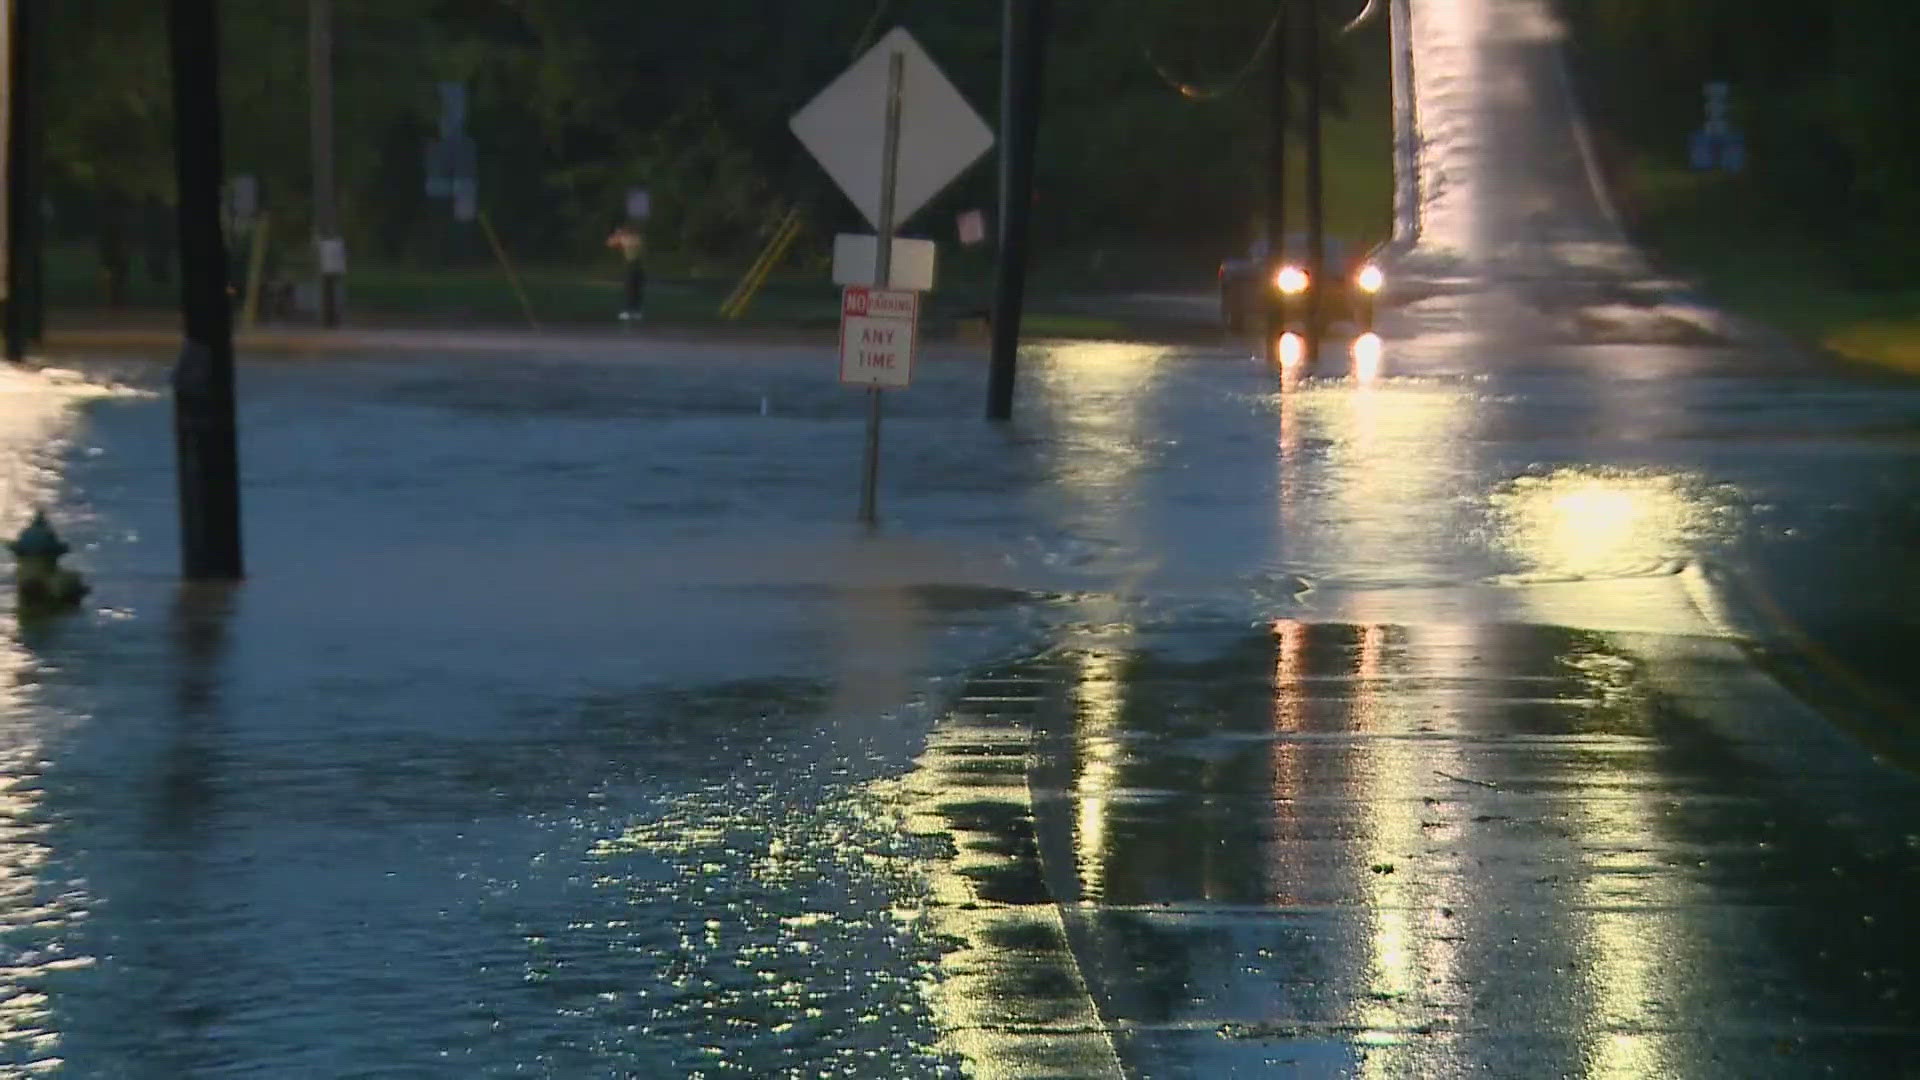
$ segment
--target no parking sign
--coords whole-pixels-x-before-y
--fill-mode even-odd
[[[886,290],[860,286],[848,286],[843,293],[840,379],[845,384],[884,388],[904,388],[909,385],[917,335],[918,293],[906,290]]]

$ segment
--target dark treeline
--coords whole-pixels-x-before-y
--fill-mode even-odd
[[[424,147],[436,135],[441,81],[463,82],[472,94],[468,130],[478,144],[480,202],[516,250],[539,259],[591,258],[635,185],[652,191],[651,241],[662,254],[691,265],[739,261],[796,205],[816,237],[855,224],[854,214],[790,135],[786,119],[850,61],[861,43],[894,24],[910,28],[993,126],[998,127],[1000,0],[715,0],[675,4],[629,0],[334,0],[338,172],[343,226],[357,258],[420,263],[485,255],[477,240],[424,190]],[[1056,243],[1245,238],[1261,191],[1263,80],[1249,68],[1274,8],[1273,0],[1058,0],[1039,184],[1043,238]],[[95,239],[108,263],[134,261],[164,241],[172,192],[163,4],[150,0],[59,0],[49,5],[52,86],[49,146],[58,230]],[[278,236],[305,236],[309,228],[307,0],[248,0],[224,4],[223,55],[229,173],[258,176]],[[916,223],[922,232],[948,234],[956,210],[994,206],[994,170],[986,161]],[[1183,95],[1174,84],[1185,80],[1209,92]]]
[[[1824,240],[1859,284],[1894,283],[1910,276],[1913,260],[1908,244],[1920,234],[1920,124],[1914,106],[1920,99],[1920,64],[1913,55],[1920,38],[1920,2],[1899,0],[1562,0],[1608,121],[1639,145],[1683,158],[1688,133],[1702,122],[1702,83],[1716,79],[1733,84],[1736,118],[1749,137],[1751,166],[1740,181],[1769,196],[1782,212],[1780,226],[1809,230]]]

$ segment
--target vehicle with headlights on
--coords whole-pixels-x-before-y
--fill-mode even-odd
[[[1265,243],[1255,242],[1246,258],[1224,260],[1219,267],[1220,314],[1223,323],[1231,333],[1263,328],[1268,310],[1279,310],[1286,329],[1304,330],[1311,298],[1317,289],[1324,329],[1345,321],[1358,333],[1372,332],[1377,301],[1387,279],[1378,259],[1379,245],[1364,247],[1333,236],[1324,241],[1324,281],[1313,282],[1305,253],[1307,245],[1305,237],[1290,237],[1282,259],[1269,258]]]

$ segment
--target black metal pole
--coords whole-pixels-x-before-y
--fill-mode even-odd
[[[992,354],[988,392],[987,417],[991,420],[1011,419],[1031,227],[1034,166],[1052,0],[1004,0],[1000,173],[1001,198],[995,291],[992,318]]]
[[[40,172],[43,159],[39,152],[41,128],[37,55],[44,28],[39,0],[16,0],[11,6],[13,20],[9,42],[10,104],[7,119],[7,222],[5,341],[7,360],[22,363],[30,346],[42,335],[41,263]]]
[[[1322,119],[1323,113],[1323,43],[1320,27],[1320,0],[1298,0],[1303,14],[1302,36],[1306,50],[1303,65],[1306,117],[1306,196],[1308,223],[1308,269],[1310,283],[1307,304],[1306,366],[1310,367],[1322,336],[1324,312],[1322,301],[1325,264],[1324,204]]]
[[[896,51],[889,55],[879,211],[876,223],[876,263],[874,277],[875,289],[891,289],[892,249],[895,232],[895,211],[904,70],[904,55]],[[877,480],[884,393],[879,385],[868,387],[869,407],[859,519],[870,528],[877,524]]]
[[[243,577],[231,313],[227,294],[228,276],[220,216],[223,172],[217,0],[170,0],[169,13],[185,345],[174,373],[175,425],[184,576],[194,580],[231,580]]]
[[[1276,11],[1271,50],[1270,77],[1270,130],[1266,201],[1267,213],[1268,264],[1265,268],[1257,295],[1270,298],[1267,308],[1266,354],[1270,363],[1277,363],[1281,337],[1285,331],[1285,300],[1274,287],[1274,275],[1284,260],[1286,236],[1287,157],[1286,153],[1287,129],[1290,118],[1288,72],[1288,3],[1281,3]]]

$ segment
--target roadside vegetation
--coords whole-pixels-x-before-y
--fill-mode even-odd
[[[425,146],[438,135],[440,82],[461,82],[471,93],[467,130],[477,145],[479,205],[496,227],[542,322],[604,321],[618,304],[619,263],[602,243],[634,186],[649,190],[650,320],[696,324],[721,320],[716,310],[789,213],[799,214],[801,234],[746,317],[753,322],[833,322],[838,309],[827,271],[833,233],[864,229],[856,213],[789,133],[786,119],[834,77],[877,30],[903,24],[920,39],[976,108],[997,128],[1000,35],[998,6],[910,0],[716,0],[696,8],[615,0],[334,0],[341,218],[348,242],[350,310],[386,318],[519,323],[522,308],[478,226],[454,222],[448,202],[425,194]],[[1038,176],[1033,310],[1040,326],[1089,327],[1088,317],[1054,300],[1107,290],[1211,288],[1215,264],[1262,229],[1268,79],[1258,50],[1273,10],[1270,0],[1057,0]],[[171,262],[171,173],[163,7],[140,0],[64,0],[52,6],[50,38],[61,43],[48,127],[55,248],[49,255],[50,299],[77,318],[173,304],[173,285],[149,276],[145,264]],[[262,205],[272,216],[270,264],[287,279],[311,274],[306,71],[306,0],[262,0],[223,6],[228,172],[258,177]],[[1385,237],[1391,212],[1390,105],[1384,20],[1329,47],[1328,228],[1363,241]],[[934,309],[960,320],[987,304],[992,252],[955,243],[958,213],[996,207],[996,175],[989,155],[909,225],[943,246]],[[1353,13],[1329,4],[1330,24]]]
[[[1920,235],[1920,125],[1913,121],[1912,103],[1920,98],[1920,67],[1910,55],[1920,34],[1920,7],[1907,0],[1853,0],[1841,5],[1780,0],[1695,0],[1683,4],[1630,0],[1560,0],[1571,27],[1589,106],[1608,146],[1609,174],[1629,227],[1670,269],[1694,278],[1714,301],[1847,359],[1920,374],[1920,280],[1911,242]],[[1733,123],[1745,134],[1749,161],[1739,173],[1691,169],[1687,141],[1705,118],[1704,85],[1714,80],[1731,84]]]

